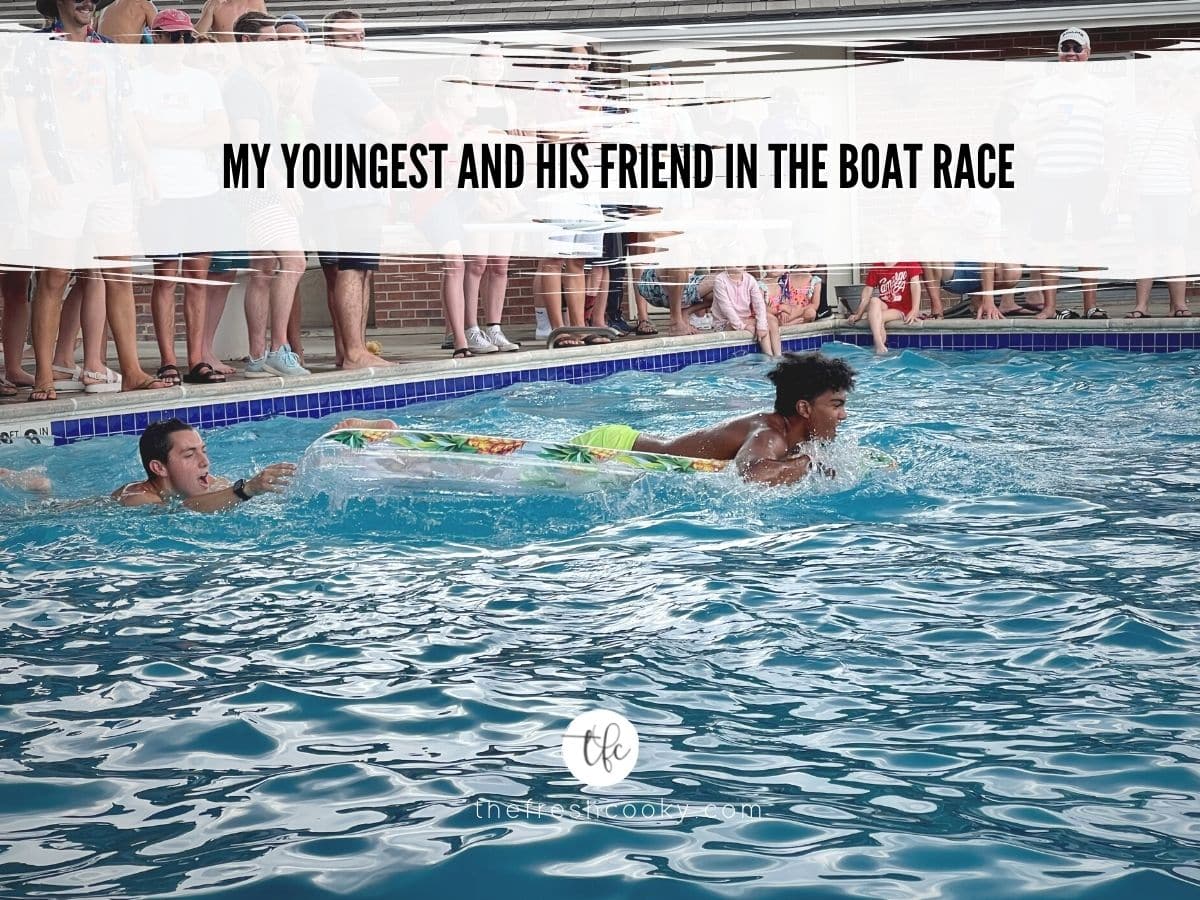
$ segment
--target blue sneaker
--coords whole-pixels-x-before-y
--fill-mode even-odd
[[[299,358],[291,349],[289,345],[284,344],[277,350],[268,352],[263,363],[264,368],[270,373],[281,377],[304,376],[312,374],[309,370],[300,365]]]
[[[608,319],[606,324],[610,327],[626,335],[631,334],[635,331],[634,327],[630,325],[622,315],[618,315]]]

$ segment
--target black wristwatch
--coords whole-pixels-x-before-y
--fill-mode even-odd
[[[250,500],[251,496],[245,490],[245,479],[239,479],[232,484],[231,488],[234,494],[240,499],[246,501]]]

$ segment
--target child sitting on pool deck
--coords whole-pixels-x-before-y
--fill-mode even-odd
[[[773,325],[767,314],[763,293],[756,279],[742,266],[725,267],[713,280],[713,302],[712,311],[714,331],[733,330],[743,330],[753,333],[763,353],[778,358],[780,352],[778,327]]]
[[[822,279],[813,272],[810,264],[769,269],[766,300],[769,315],[773,316],[780,327],[790,325],[811,323],[816,320],[821,295]]]
[[[890,322],[903,320],[904,324],[911,324],[919,320],[920,312],[922,268],[920,262],[887,262],[874,265],[869,270],[858,308],[846,320],[852,326],[866,316],[871,330],[876,354],[887,353],[885,324]]]

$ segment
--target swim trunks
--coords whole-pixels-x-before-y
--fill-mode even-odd
[[[640,433],[627,425],[617,424],[608,424],[595,427],[572,439],[570,443],[578,445],[622,451],[631,451]]]
[[[665,288],[659,280],[655,270],[647,267],[642,273],[636,286],[638,293],[650,304],[660,308],[669,308],[669,300]],[[704,270],[695,270],[684,287],[682,301],[682,307],[686,308],[701,302],[699,291],[700,285],[708,273]]]
[[[951,292],[962,296],[982,292],[982,283],[980,265],[976,263],[965,263],[956,263],[954,270],[950,278],[942,280],[941,286]]]

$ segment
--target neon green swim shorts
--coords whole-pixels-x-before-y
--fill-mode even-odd
[[[608,424],[595,427],[574,438],[570,443],[578,445],[622,451],[631,451],[640,433],[627,425],[619,424]]]

